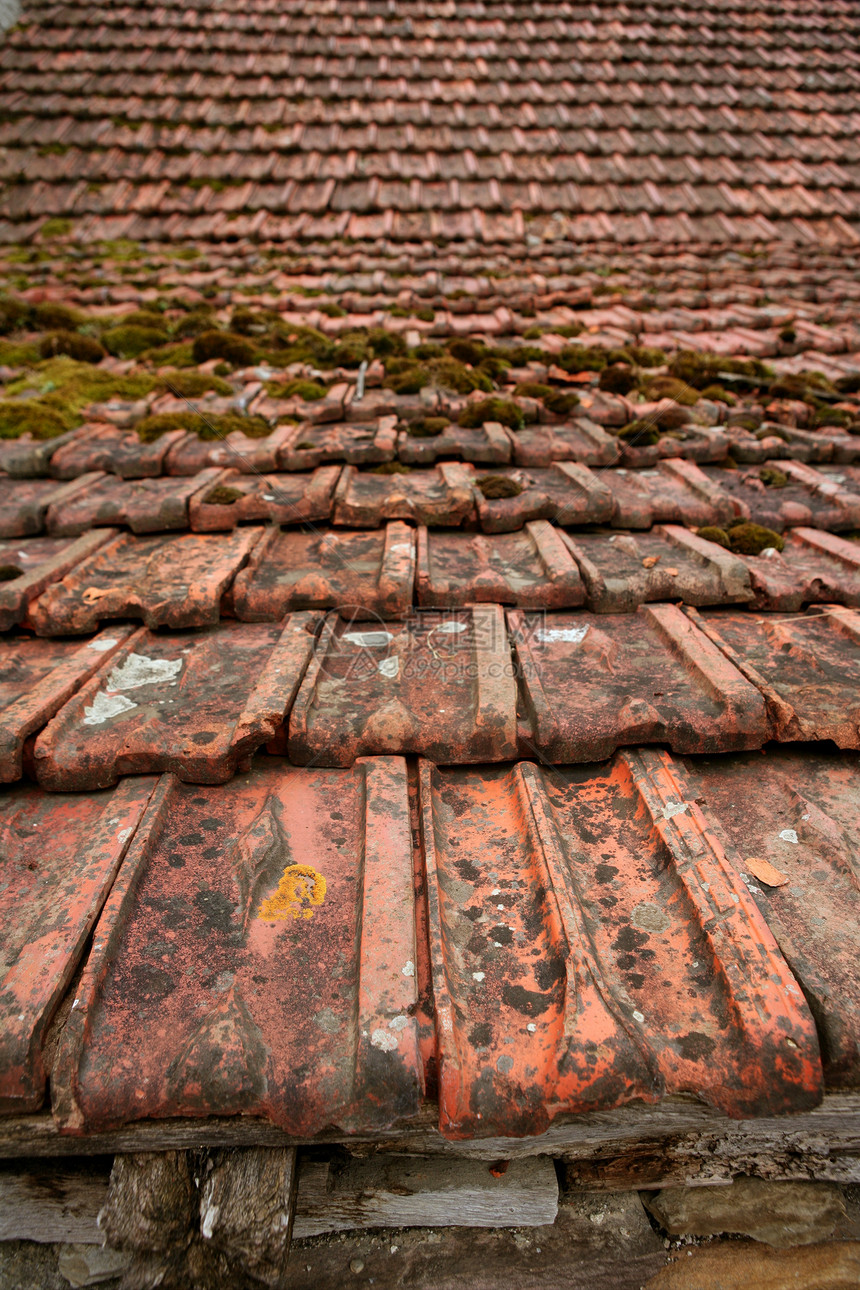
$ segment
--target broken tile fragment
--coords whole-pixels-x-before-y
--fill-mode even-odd
[[[444,763],[504,760],[516,754],[515,706],[516,692],[503,614],[497,605],[479,605],[469,609],[416,612],[403,622],[364,628],[329,614],[290,715],[288,753],[295,764],[349,765],[359,756],[386,753],[417,753]]]
[[[255,549],[247,567],[239,573],[232,588],[231,603],[236,616],[247,622],[275,621],[289,611],[301,609],[339,609],[347,618],[398,618],[407,613],[412,604],[415,563],[415,532],[403,522],[393,520],[382,528],[364,532],[323,529],[311,531],[271,529]]]
[[[607,522],[613,514],[613,498],[606,481],[613,471],[592,472],[588,467],[572,462],[558,462],[547,468],[504,468],[485,474],[477,472],[473,475],[475,500],[481,527],[487,533],[515,532],[530,520],[553,519],[558,525],[575,525]]]
[[[53,535],[79,535],[92,527],[110,525],[127,525],[134,533],[148,533],[184,529],[189,525],[189,501],[196,492],[213,486],[220,473],[212,468],[188,479],[165,477],[151,479],[125,480],[106,474],[84,476],[65,487],[77,490],[74,494],[52,501],[47,510],[46,528]]]
[[[784,549],[780,552],[774,547],[767,548],[758,556],[739,555],[748,570],[756,608],[774,611],[796,611],[806,604],[831,603],[860,607],[860,543],[817,529],[798,527],[786,531]]]
[[[64,484],[48,478],[26,479],[0,476],[0,538],[37,535],[43,532],[47,514],[55,508],[71,504],[78,493],[84,490],[99,477],[92,475]],[[75,535],[86,530],[87,524],[75,531]]]
[[[397,439],[397,455],[400,461],[413,465],[431,465],[440,459],[453,458],[476,463],[508,463],[512,458],[512,438],[503,426],[494,422],[488,422],[479,427],[462,427],[451,422],[437,433],[426,435],[417,431],[422,422],[400,433]]]
[[[27,622],[41,637],[92,632],[100,622],[113,618],[140,619],[149,627],[189,628],[211,626],[219,621],[221,600],[239,570],[244,566],[264,530],[247,526],[230,534],[206,535],[191,534],[147,536],[115,535],[97,550],[29,604]]]
[[[454,533],[422,527],[418,530],[417,602],[423,607],[450,607],[482,602],[515,605],[525,609],[567,608],[583,604],[585,591],[577,565],[563,541],[563,532],[544,519],[527,523],[520,532],[501,534]]]
[[[311,470],[325,463],[344,462],[355,465],[372,464],[393,460],[396,454],[397,438],[396,417],[379,417],[376,424],[315,424],[304,423],[290,427],[278,449],[278,469],[289,471]]]
[[[831,739],[839,748],[860,749],[860,616],[852,609],[831,605],[810,609],[806,614],[787,616],[713,609],[700,614],[694,608],[686,611],[692,620],[765,697],[774,737],[782,741]]]
[[[77,539],[41,537],[0,540],[0,630],[4,631],[23,622],[26,616],[28,604],[42,593],[49,585],[58,581],[111,538],[112,532],[108,530],[99,530],[83,535]]]
[[[165,473],[164,463],[170,449],[186,436],[183,430],[170,431],[151,442],[145,442],[133,431],[120,430],[112,426],[100,425],[83,427],[73,440],[57,450],[50,459],[50,474],[57,479],[69,480],[94,471],[109,473],[124,479],[153,478]]]
[[[278,623],[254,624],[226,621],[204,631],[157,634],[145,628],[138,630],[94,677],[78,689],[36,740],[33,765],[40,785],[52,791],[84,791],[110,786],[122,775],[171,772],[184,782],[221,784],[249,765],[252,754],[275,735],[288,712],[312,652],[316,615],[297,613]]]
[[[558,1116],[659,1098],[666,1093],[692,1092],[731,1116],[765,1115],[815,1105],[822,1092],[817,1036],[811,1013],[755,904],[694,801],[685,799],[667,753],[648,749],[621,753],[607,766],[541,768],[532,763],[482,769],[421,767],[420,790],[428,888],[429,938],[437,1028],[440,1128],[448,1136],[541,1133]]]
[[[532,467],[547,467],[558,461],[570,461],[589,466],[611,466],[620,460],[619,441],[595,422],[583,417],[567,424],[529,425],[511,435],[514,462],[519,466]]]
[[[228,530],[244,523],[267,521],[285,525],[327,520],[330,516],[335,488],[341,468],[335,465],[322,466],[310,473],[292,474],[247,475],[237,471],[212,472],[212,478],[203,482],[200,474],[196,478],[199,486],[191,491],[189,504],[189,525],[196,532]]]
[[[83,645],[76,641],[35,639],[24,635],[10,635],[0,639],[0,782],[11,782],[21,777],[24,741],[41,728],[91,675],[114,654],[133,629],[124,623],[104,631]]]
[[[742,560],[718,545],[701,539],[684,527],[669,524],[657,526],[647,532],[623,533],[604,531],[563,533],[559,536],[577,562],[586,587],[588,608],[598,613],[629,613],[643,603],[664,600],[696,605],[722,604],[751,601],[752,597],[749,574]]]
[[[633,614],[599,616],[582,611],[544,615],[509,610],[508,620],[520,669],[520,742],[522,755],[538,755],[553,763],[572,763],[604,759],[618,747],[640,743],[665,743],[678,752],[716,752],[759,747],[768,739],[769,727],[764,700],[755,687],[731,664],[701,630],[690,631],[691,621],[676,605],[643,605]]]
[[[415,921],[407,765],[399,758],[364,759],[348,770],[302,769],[262,756],[247,773],[218,788],[184,785],[163,776],[96,927],[92,953],[77,990],[79,1003],[64,1028],[51,1078],[54,1115],[64,1132],[80,1133],[142,1119],[239,1114],[265,1117],[295,1136],[310,1136],[334,1125],[346,1133],[388,1128],[418,1112],[423,1089],[416,1034]]]
[[[95,794],[49,795],[32,785],[22,784],[0,790],[3,823],[0,827],[0,979],[0,1115],[37,1110],[44,1100],[47,1072],[43,1042],[48,1025],[78,965],[93,927],[155,784],[153,779],[124,780],[114,791]]]
[[[344,467],[334,498],[333,518],[335,524],[352,527],[377,527],[389,519],[409,520],[429,525],[458,526],[473,516],[472,478],[471,468],[461,463],[447,462],[427,470],[409,470],[405,473],[379,474],[349,466]]]
[[[860,782],[857,756],[820,745],[814,749],[770,745],[765,752],[727,757],[674,759],[688,794],[695,799],[725,848],[727,856],[755,900],[812,1007],[822,1038],[822,1057],[827,1082],[832,1088],[860,1086],[860,1003],[855,985],[860,942],[856,913],[860,872],[855,831],[860,811]],[[788,883],[767,887],[753,876],[748,857],[758,857],[788,876]]]
[[[694,527],[729,523],[738,513],[732,499],[720,486],[724,472],[718,475],[706,475],[695,463],[679,459],[660,460],[653,469],[629,470],[620,467],[603,473],[601,477],[610,490],[614,503],[611,523],[618,528],[646,529],[657,523],[671,523]]]
[[[843,476],[824,474],[813,467],[797,461],[782,460],[767,462],[753,469],[725,470],[715,467],[705,467],[709,479],[733,499],[736,515],[780,533],[787,528],[801,526],[842,531],[860,528],[860,491]],[[708,524],[721,521],[701,521]]]

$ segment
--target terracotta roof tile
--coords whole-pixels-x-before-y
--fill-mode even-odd
[[[274,737],[291,705],[312,652],[315,617],[297,613],[276,624],[224,622],[203,632],[184,632],[165,637],[143,628],[134,633],[56,714],[36,740],[33,765],[39,783],[52,791],[86,791],[111,786],[122,775],[169,771],[185,782],[214,784],[224,782],[250,765],[251,754]]]
[[[551,609],[572,607],[583,604],[585,593],[579,570],[563,540],[563,535],[544,519],[527,523],[521,532],[509,534],[476,535],[454,534],[422,527],[418,529],[417,602],[423,607],[452,607],[478,602],[515,605],[525,609]]]

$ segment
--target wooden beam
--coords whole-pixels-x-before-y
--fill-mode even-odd
[[[495,1165],[474,1161],[380,1154],[361,1160],[351,1160],[342,1165],[335,1161],[304,1161],[300,1167],[294,1237],[298,1239],[353,1229],[388,1227],[521,1227],[553,1224],[558,1211],[558,1181],[552,1161],[545,1156]]]

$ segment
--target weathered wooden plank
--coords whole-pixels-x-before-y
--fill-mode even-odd
[[[558,1207],[558,1184],[554,1165],[547,1156],[494,1165],[473,1161],[381,1154],[363,1160],[337,1161],[304,1161],[300,1167],[294,1235],[296,1239],[358,1228],[460,1226],[478,1227],[539,1226],[554,1223]]]
[[[292,1148],[249,1148],[216,1152],[210,1158],[208,1171],[200,1183],[200,1231],[202,1238],[264,1284],[281,1285],[290,1245],[296,1199],[296,1150]]]
[[[0,1240],[29,1240],[41,1243],[65,1242],[102,1245],[104,1238],[97,1225],[97,1216],[108,1195],[109,1164],[88,1159],[59,1163],[37,1160],[15,1165],[5,1164],[0,1171]]]
[[[771,1158],[775,1172],[767,1176],[803,1177],[792,1170],[792,1155],[812,1150],[820,1161],[829,1155],[845,1169],[845,1176],[834,1181],[860,1181],[860,1093],[827,1093],[819,1107],[795,1115],[739,1121],[729,1119],[686,1094],[667,1098],[657,1105],[633,1105],[602,1113],[585,1114],[555,1123],[546,1133],[526,1138],[486,1138],[453,1142],[443,1138],[435,1126],[436,1114],[431,1105],[406,1130],[349,1137],[334,1131],[310,1139],[289,1137],[267,1121],[246,1117],[144,1121],[106,1132],[84,1136],[61,1134],[49,1113],[0,1119],[0,1158],[79,1155],[230,1146],[281,1146],[323,1145],[347,1142],[351,1152],[363,1147],[419,1154],[434,1154],[491,1161],[547,1154],[571,1161],[619,1159],[650,1151],[670,1151],[676,1143],[701,1143],[702,1156],[707,1151],[731,1161],[754,1152]]]

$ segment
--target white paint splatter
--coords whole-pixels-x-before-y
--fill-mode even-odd
[[[538,628],[536,632],[537,639],[543,643],[564,642],[578,644],[585,638],[589,629],[588,625],[579,627],[561,628]]]
[[[463,632],[467,630],[467,624],[462,623],[452,620],[446,620],[436,628],[437,632],[448,634],[455,634]]]
[[[100,725],[114,717],[138,707],[135,703],[120,694],[107,695],[104,691],[98,691],[91,705],[85,707],[84,712],[83,724],[90,726]]]
[[[415,977],[415,970],[414,963],[410,960],[407,961],[400,973],[406,977]]]
[[[784,841],[794,844],[798,844],[798,836],[795,830],[791,829],[784,829],[779,834],[779,838]]]
[[[120,831],[117,835],[117,841],[121,844],[128,840],[134,831],[133,828],[129,827]]]
[[[391,1052],[396,1050],[398,1046],[398,1040],[396,1035],[392,1034],[387,1030],[380,1028],[375,1028],[371,1035],[370,1040],[372,1046],[385,1052]]]
[[[390,1029],[397,1031],[401,1031],[407,1026],[408,1022],[407,1016],[401,1014],[396,1016],[390,1020],[388,1024]]]
[[[184,660],[154,658],[131,652],[123,661],[112,669],[107,678],[106,689],[113,691],[126,691],[139,688],[146,685],[172,682],[182,670]]]
[[[637,1010],[634,1010],[632,1014],[634,1019],[641,1024],[644,1023],[645,1019],[644,1014]]]
[[[343,639],[352,644],[366,648],[381,648],[389,644],[393,639],[392,633],[382,630],[375,631],[355,631],[343,633]]]
[[[670,799],[663,808],[663,818],[668,820],[679,814],[681,814],[689,810],[689,804],[674,801]]]
[[[205,1239],[211,1239],[214,1230],[214,1226],[220,1214],[220,1207],[211,1203],[206,1203],[201,1219],[201,1233]]]
[[[90,641],[87,647],[97,652],[105,652],[117,645],[118,641],[114,638],[103,638]]]
[[[397,656],[393,656],[380,661],[377,666],[378,672],[384,677],[388,679],[396,679],[399,673],[400,661]]]
[[[472,976],[475,981],[479,983],[484,981],[485,977],[485,973],[483,972],[477,971],[472,973]]]

